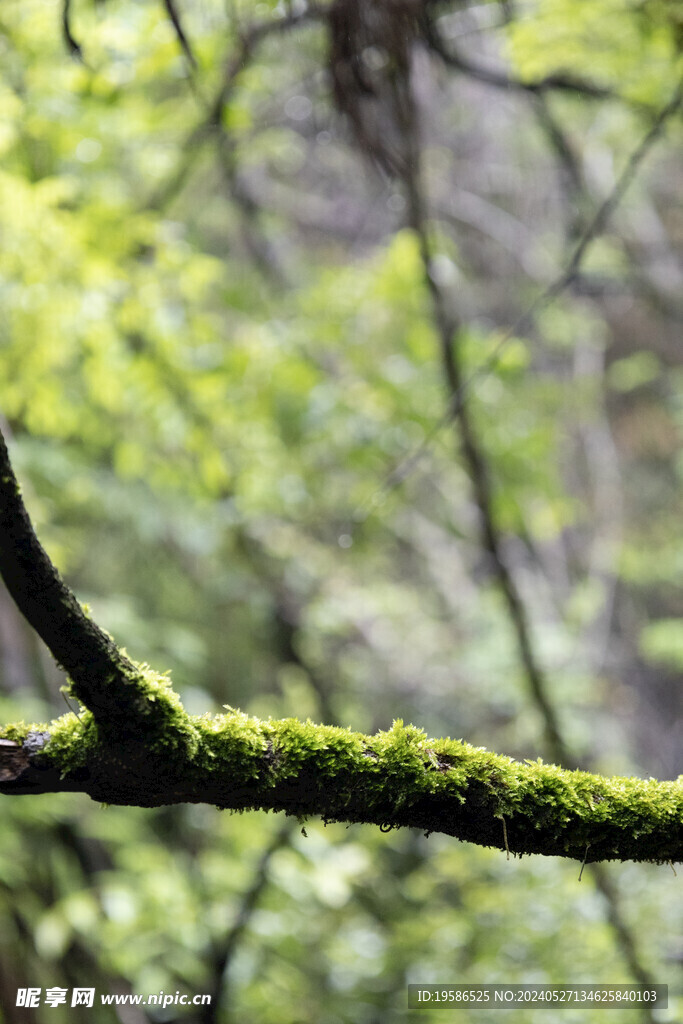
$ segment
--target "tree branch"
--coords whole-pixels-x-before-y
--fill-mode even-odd
[[[192,69],[197,68],[197,62],[179,16],[173,0],[163,0],[163,5],[171,22],[178,41],[179,45]]]
[[[0,731],[0,792],[10,795],[78,790],[103,803],[151,807],[182,802],[207,802],[223,808],[281,810],[298,816],[319,815],[326,820],[373,823],[388,828],[405,826],[440,832],[482,845],[506,848],[518,853],[540,853],[593,861],[605,859],[671,861],[683,859],[683,783],[604,778],[540,763],[524,765],[455,740],[429,740],[421,730],[398,722],[388,731],[372,736],[291,719],[263,722],[233,710],[225,716],[188,717],[166,680],[134,665],[81,609],[36,538],[21,497],[4,442],[0,436],[0,571],[24,614],[73,676],[77,695],[92,707],[79,717],[69,713],[47,727],[8,726]]]
[[[578,95],[584,98],[600,100],[621,98],[608,88],[574,74],[560,72],[548,75],[541,79],[527,81],[515,77],[503,70],[480,65],[463,56],[453,49],[448,49],[431,18],[425,17],[423,23],[424,38],[430,50],[437,55],[446,66],[498,89],[530,93],[538,95],[554,91]]]
[[[230,100],[239,78],[249,65],[257,49],[269,36],[286,32],[300,25],[324,20],[326,13],[324,9],[316,5],[310,5],[300,12],[290,12],[273,20],[253,21],[238,33],[238,40],[234,49],[224,63],[222,79],[214,97],[206,108],[204,117],[189,133],[180,147],[181,157],[178,164],[167,178],[143,204],[142,209],[162,209],[175,198],[184,186],[206,142],[215,137],[222,125],[225,110]]]
[[[71,56],[78,60],[83,61],[83,56],[82,47],[75,37],[73,33],[71,21],[71,0],[63,0],[62,5],[62,32],[64,40]]]
[[[101,730],[113,733],[122,741],[144,738],[149,743],[153,734],[166,736],[174,730],[174,717],[179,701],[166,679],[134,664],[114,642],[89,616],[66,585],[37,538],[21,496],[20,488],[12,468],[4,438],[0,432],[0,574],[19,609],[72,680],[72,692],[92,713],[94,721]],[[181,745],[192,740],[188,733],[182,738]]]
[[[405,826],[442,833],[483,846],[505,849],[505,833],[510,853],[564,856],[578,861],[623,860],[666,862],[683,861],[683,780],[664,782],[622,778],[609,779],[579,771],[567,771],[540,761],[523,763],[452,739],[431,740],[418,728],[396,721],[390,730],[369,737],[350,730],[291,719],[262,721],[232,709],[222,716],[185,717],[198,736],[196,749],[177,772],[166,773],[165,751],[149,749],[132,769],[117,760],[111,745],[95,736],[91,716],[64,716],[39,735],[25,727],[5,727],[4,734],[17,745],[7,758],[7,743],[0,747],[0,791],[6,794],[80,791],[103,803],[150,807],[183,802],[202,802],[236,810],[256,809],[282,811],[300,817],[319,816],[328,821],[375,824],[386,830]]]

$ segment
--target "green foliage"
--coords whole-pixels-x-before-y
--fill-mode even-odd
[[[632,100],[655,105],[666,101],[683,69],[680,54],[681,19],[671,0],[648,0],[644,3],[615,3],[611,0],[539,0],[526,7],[522,17],[512,22],[509,31],[511,57],[527,80],[542,78],[559,70],[595,78]]]
[[[683,668],[683,623],[678,619],[664,619],[650,623],[641,631],[640,640],[640,645],[644,654],[653,660],[666,663],[677,669]]]

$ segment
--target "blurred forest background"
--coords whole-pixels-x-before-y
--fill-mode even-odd
[[[202,0],[181,10],[187,53],[163,4],[122,0],[61,6],[53,0],[5,0],[0,11],[0,411],[27,504],[44,544],[76,593],[132,656],[168,670],[192,714],[231,705],[261,716],[297,716],[375,732],[396,718],[520,758],[548,757],[548,714],[559,723],[566,766],[665,779],[682,774],[683,564],[682,132],[672,98],[681,80],[683,21],[677,0],[479,0],[426,4],[421,34],[396,17],[397,41],[380,0],[334,5],[356,28],[332,37],[324,5]],[[338,1024],[443,1020],[444,1014],[406,1011],[407,982],[666,982],[670,1010],[631,1012],[633,1020],[671,1022],[683,1016],[681,879],[668,866],[611,864],[595,875],[557,859],[513,859],[435,835],[298,822],[259,813],[232,815],[202,805],[153,810],[100,807],[79,796],[4,798],[0,834],[0,1020],[10,1024],[65,1019]],[[2,589],[0,593],[1,720],[45,720],[64,713],[63,677]],[[96,986],[99,992],[208,992],[215,998],[200,1013],[15,1008],[17,986]],[[593,1020],[585,1010],[536,1011],[543,1023]],[[460,384],[454,388],[443,346],[444,323],[453,334]],[[548,708],[535,698],[529,668],[543,674]],[[472,444],[460,447],[465,404]],[[496,544],[481,543],[482,510]],[[524,660],[516,601],[531,654]]]

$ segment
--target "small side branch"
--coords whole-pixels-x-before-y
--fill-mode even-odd
[[[527,81],[517,78],[503,70],[487,67],[464,57],[454,49],[449,49],[440,35],[433,21],[428,16],[423,23],[424,36],[430,50],[437,55],[446,66],[497,89],[529,93],[537,95],[550,92],[561,92],[577,95],[583,98],[599,100],[620,98],[608,88],[583,77],[567,73],[550,74],[540,79]]]
[[[181,718],[178,697],[171,691],[167,680],[134,664],[116,645],[110,636],[89,617],[65,583],[37,537],[24,504],[3,436],[0,432],[0,574],[19,609],[70,677],[74,694],[92,713],[95,724],[110,735],[116,735],[122,743],[128,740],[154,744],[162,734],[168,739],[175,734],[180,749],[193,738]],[[177,732],[178,726],[184,735],[181,741]]]
[[[301,25],[323,20],[326,16],[324,9],[311,5],[301,12],[291,12],[275,19],[252,22],[240,31],[234,48],[225,62],[221,82],[202,119],[188,134],[179,149],[182,155],[178,164],[169,176],[143,204],[142,210],[163,209],[178,195],[185,185],[206,143],[215,138],[222,128],[223,116],[240,77],[249,66],[260,44],[272,35],[284,33]]]
[[[668,122],[680,109],[683,103],[683,78],[667,104],[661,109],[648,130],[631,154],[622,172],[610,193],[598,208],[576,247],[563,273],[548,292],[549,298],[555,298],[574,280],[588,248],[596,238],[603,234],[611,217],[636,175],[641,165],[664,130]]]
[[[82,48],[73,33],[71,21],[71,0],[63,0],[62,5],[62,32],[64,40],[72,57],[82,61],[83,57]]]
[[[179,44],[189,64],[194,69],[198,65],[187,36],[185,32],[178,12],[175,5],[174,0],[163,0],[164,7],[173,26]]]

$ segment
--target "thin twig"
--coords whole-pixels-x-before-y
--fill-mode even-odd
[[[551,294],[553,298],[563,290],[575,277],[586,251],[595,238],[603,233],[612,214],[620,202],[635,176],[641,164],[662,132],[667,122],[678,110],[683,102],[683,78],[669,101],[661,110],[650,128],[630,155],[625,167],[610,193],[598,209],[579,242],[564,272],[555,284],[556,291]]]
[[[221,83],[203,118],[188,134],[180,147],[182,155],[180,161],[169,176],[144,203],[142,208],[146,210],[162,209],[171,202],[184,186],[203,149],[204,144],[215,135],[222,125],[225,111],[240,76],[246,69],[257,47],[270,35],[285,32],[300,25],[322,20],[326,15],[324,8],[310,6],[298,13],[290,13],[275,20],[253,22],[240,32],[238,44],[225,62]]]
[[[504,846],[506,853],[506,858],[509,862],[510,856],[510,852],[508,840],[507,827],[504,815],[499,815],[500,819],[502,822],[503,834]]]
[[[62,31],[65,42],[72,57],[82,62],[84,58],[82,48],[73,33],[71,25],[71,0],[63,0],[62,9]]]
[[[567,135],[553,113],[545,95],[541,92],[531,97],[538,123],[556,156],[561,170],[561,179],[564,186],[561,190],[562,198],[568,212],[568,236],[573,242],[580,234],[581,217],[580,212],[587,198],[580,162]]]
[[[197,62],[187,36],[185,32],[178,12],[175,6],[174,0],[163,0],[163,5],[173,26],[177,38],[180,46],[190,66],[194,70],[197,66]]]
[[[622,99],[609,88],[576,75],[565,73],[554,73],[535,81],[526,81],[519,79],[500,69],[489,68],[471,61],[455,51],[447,48],[432,20],[427,17],[423,23],[424,36],[428,46],[441,60],[445,65],[498,89],[539,94],[555,91],[573,94],[586,98],[599,100]]]

